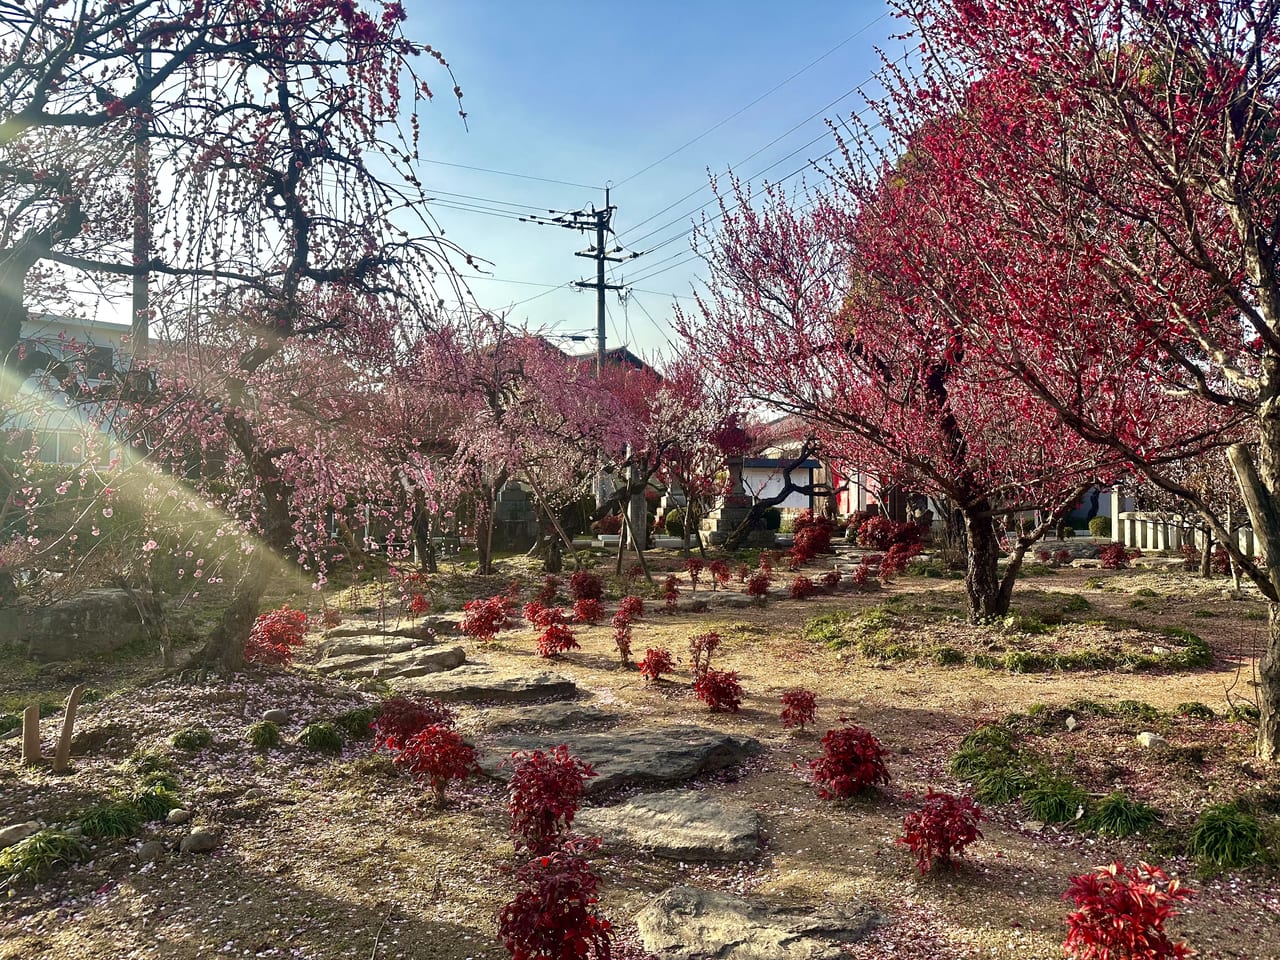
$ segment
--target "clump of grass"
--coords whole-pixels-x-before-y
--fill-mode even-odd
[[[1107,670],[1114,669],[1118,664],[1117,659],[1112,655],[1103,651],[1087,649],[1056,654],[1052,659],[1056,668],[1063,671],[1088,670]]]
[[[975,798],[984,803],[1010,803],[1022,796],[1033,784],[1032,780],[1025,772],[1011,764],[1004,766],[994,767],[980,772],[973,779]]]
[[[1181,647],[1164,657],[1169,666],[1182,669],[1189,669],[1213,666],[1213,655],[1207,643],[1195,633],[1180,627],[1166,627],[1161,629],[1160,634],[1181,642]]]
[[[1101,590],[1105,589],[1105,578],[1098,576],[1090,576],[1085,581],[1084,585],[1086,589],[1092,589]]]
[[[1072,593],[1064,596],[1060,608],[1061,612],[1065,614],[1085,612],[1090,609],[1091,605],[1089,601],[1081,595]]]
[[[0,851],[0,885],[12,887],[24,882],[33,882],[48,874],[56,867],[68,866],[85,858],[89,849],[80,838],[57,829],[45,829]]]
[[[22,725],[22,718],[19,714],[14,713],[0,714],[0,736],[14,730],[19,729]]]
[[[1242,701],[1232,705],[1226,715],[1227,719],[1234,722],[1242,722],[1257,723],[1260,719],[1260,711],[1258,706],[1248,701]]]
[[[144,814],[136,804],[126,800],[117,800],[97,806],[81,816],[78,821],[84,836],[96,838],[125,837],[131,836],[137,832],[145,820]]]
[[[1256,817],[1242,810],[1235,804],[1223,804],[1206,808],[1201,814],[1192,830],[1187,848],[1204,870],[1232,869],[1250,866],[1263,860],[1265,855],[1264,832]]]
[[[966,661],[966,655],[961,651],[953,647],[947,646],[938,646],[933,649],[931,655],[934,662],[940,666],[954,666],[963,665]]]
[[[1212,720],[1216,718],[1216,713],[1211,707],[1201,702],[1193,701],[1178,704],[1174,711],[1174,715],[1204,720]]]
[[[821,644],[832,649],[840,649],[844,644],[844,627],[852,618],[850,614],[843,612],[835,612],[822,614],[809,619],[804,626],[803,636],[808,641]]]
[[[1004,670],[1004,661],[990,654],[980,653],[974,655],[973,662],[975,667],[991,670]]]
[[[1206,619],[1210,619],[1216,616],[1213,611],[1205,609],[1198,609],[1191,612],[1192,618]]]
[[[170,791],[177,791],[179,784],[177,776],[168,771],[157,770],[143,775],[140,781],[140,785],[144,789],[155,788]]]
[[[1131,800],[1122,791],[1115,791],[1100,801],[1090,814],[1085,824],[1088,829],[1107,836],[1122,838],[1147,830],[1158,822],[1159,814],[1155,809],[1145,804]]]
[[[152,784],[144,787],[133,794],[129,801],[138,811],[145,821],[153,821],[163,819],[170,810],[180,806],[180,801],[175,791],[164,786]]]
[[[966,736],[961,742],[959,749],[950,762],[950,768],[953,774],[972,783],[976,798],[985,803],[1007,803],[1017,798],[1030,784],[1030,780],[1022,770],[1022,758],[1017,751],[1015,736],[1009,728],[998,723],[982,727]]]
[[[275,722],[266,720],[253,723],[246,731],[247,740],[254,749],[261,750],[268,750],[279,746],[281,741],[279,727]]]
[[[1005,657],[1003,662],[1004,668],[1013,673],[1023,673],[1046,672],[1052,670],[1054,666],[1054,659],[1052,655],[1031,651],[1010,651]]]
[[[1068,704],[1068,710],[1074,713],[1103,717],[1110,717],[1115,715],[1115,711],[1110,707],[1100,702],[1083,698],[1079,698]]]
[[[83,692],[79,702],[83,705],[87,705],[99,702],[103,700],[105,695],[99,688],[90,688]]]
[[[1034,818],[1048,824],[1065,823],[1079,818],[1087,802],[1087,793],[1076,784],[1062,776],[1047,775],[1039,778],[1022,793],[1022,800]]]
[[[1143,586],[1134,591],[1134,594],[1139,597],[1150,598],[1157,598],[1161,595],[1152,588]]]
[[[175,762],[167,755],[154,751],[142,751],[134,754],[125,762],[125,766],[128,771],[144,777],[151,774],[172,772],[176,766]]]
[[[1144,702],[1127,699],[1116,703],[1114,709],[1115,715],[1146,721],[1152,721],[1160,719],[1162,715],[1158,708]]]
[[[198,724],[194,724],[181,729],[174,734],[171,741],[174,747],[185,750],[201,750],[211,745],[213,741],[212,732],[205,726]]]
[[[333,723],[351,740],[362,740],[371,738],[373,734],[370,724],[379,716],[381,709],[380,705],[370,705],[349,710],[333,718]]]
[[[1053,627],[1034,614],[1012,614],[1005,617],[1001,622],[1001,626],[1004,632],[1033,636],[1046,634],[1053,632]]]
[[[344,746],[344,742],[341,732],[331,722],[316,722],[308,725],[299,733],[297,743],[307,749],[319,752],[340,753]]]

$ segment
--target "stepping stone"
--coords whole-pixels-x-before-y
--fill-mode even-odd
[[[490,776],[507,779],[511,776],[510,766],[500,767],[501,762],[518,750],[548,749],[567,743],[570,752],[591,764],[599,775],[587,782],[586,792],[596,793],[631,784],[673,784],[734,765],[762,750],[761,744],[753,738],[733,736],[713,729],[685,726],[639,730],[631,729],[606,732],[569,733],[558,735],[518,735],[501,738],[490,744],[480,763],[482,770]]]
[[[455,631],[458,620],[458,615],[438,615],[419,618],[412,626],[388,628],[375,621],[355,622],[335,626],[324,631],[323,635],[324,641],[363,636],[384,636],[423,640],[430,639],[433,634],[445,634]]]
[[[592,724],[599,725],[612,724],[621,719],[619,715],[605,711],[593,705],[570,702],[553,703],[533,705],[515,710],[496,712],[484,726],[491,732],[544,729],[555,730]]]
[[[713,957],[717,960],[840,960],[847,955],[843,946],[861,940],[879,924],[882,915],[862,903],[818,908],[773,905],[743,899],[719,892],[678,885],[663,892],[635,918],[643,947],[663,960],[702,960]]]
[[[407,651],[430,643],[425,640],[401,637],[393,634],[368,633],[326,641],[320,648],[323,658],[330,658],[348,656],[382,656]]]
[[[403,678],[396,684],[397,688],[447,701],[518,703],[552,699],[559,700],[571,699],[578,695],[578,688],[572,680],[549,672],[516,675],[501,673],[487,664],[468,664],[444,673],[407,679]]]
[[[369,677],[376,676],[383,679],[410,678],[452,670],[465,662],[465,651],[460,647],[447,647],[428,646],[383,656],[373,656],[354,654],[326,658],[317,664],[317,670],[323,674],[341,674],[357,677]]]
[[[741,861],[755,857],[759,851],[760,818],[756,812],[741,806],[725,804],[699,790],[673,790],[659,793],[642,795],[615,806],[580,810],[574,821],[579,832],[592,836],[600,835],[609,847],[620,845],[638,848],[660,857],[677,860]]]

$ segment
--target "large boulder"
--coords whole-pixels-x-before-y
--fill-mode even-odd
[[[747,808],[722,802],[699,790],[674,790],[638,796],[615,806],[580,810],[574,822],[579,833],[602,836],[607,847],[619,845],[637,848],[660,857],[682,861],[695,860],[738,861],[753,858],[759,851],[760,818],[756,812]]]
[[[839,960],[846,955],[844,945],[863,939],[880,921],[880,914],[862,903],[818,908],[774,905],[743,899],[719,892],[677,885],[664,891],[635,918],[643,947],[662,960],[763,960]]]
[[[410,678],[452,670],[465,662],[465,651],[460,647],[440,647],[429,645],[384,655],[377,655],[353,653],[324,657],[315,668],[323,674],[340,674],[353,677]]]
[[[149,634],[134,602],[126,591],[114,588],[93,588],[45,606],[13,606],[0,609],[0,637],[25,642],[25,654],[33,659],[44,662],[79,659],[107,653],[136,642],[145,641]]]
[[[684,726],[549,735],[522,735],[502,737],[491,743],[479,762],[486,774],[505,779],[510,777],[510,767],[501,765],[514,751],[549,750],[560,744],[567,744],[571,753],[591,764],[599,775],[587,782],[587,791],[596,793],[625,785],[669,785],[683,782],[702,774],[735,765],[762,750],[761,744],[753,738],[730,735],[714,729]]]
[[[611,725],[621,720],[620,716],[588,703],[564,701],[518,707],[489,713],[484,720],[484,728],[491,732],[542,730],[561,730],[574,727]]]
[[[443,673],[413,677],[394,678],[391,683],[395,689],[419,694],[446,701],[493,703],[519,703],[543,700],[569,699],[577,696],[578,689],[573,681],[562,676],[544,671],[527,674],[503,673],[488,665],[479,663],[465,665]]]

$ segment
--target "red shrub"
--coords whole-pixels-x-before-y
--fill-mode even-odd
[[[1230,557],[1228,551],[1222,546],[1216,546],[1211,555],[1211,571],[1220,575],[1228,575],[1230,572]]]
[[[669,613],[674,613],[679,594],[679,582],[676,576],[673,574],[667,576],[664,581],[663,588],[663,595],[665,603],[664,609]]]
[[[802,576],[796,576],[791,583],[789,588],[790,596],[794,599],[805,599],[811,596],[816,592],[816,588],[813,582],[808,577]]]
[[[774,556],[771,550],[762,550],[759,556],[758,569],[767,574],[772,572]]]
[[[837,569],[833,569],[823,574],[820,580],[821,585],[823,589],[829,592],[833,592],[838,586],[842,578],[841,572]]]
[[[896,544],[908,545],[920,542],[922,531],[918,525],[910,522],[898,523],[886,517],[878,516],[864,521],[859,528],[857,540],[859,546],[886,551]]]
[[[969,798],[956,796],[929,788],[921,808],[908,813],[903,819],[903,835],[896,842],[908,846],[916,856],[919,871],[924,874],[935,864],[951,865],[953,856],[962,857],[964,848],[983,836],[977,825],[984,818],[980,808]]]
[[[1061,549],[1054,553],[1053,561],[1056,566],[1062,567],[1070,565],[1072,558],[1071,550]]]
[[[635,620],[641,618],[644,614],[644,603],[642,597],[631,595],[623,598],[620,603],[619,608],[619,614],[625,614],[628,620]]]
[[[831,552],[830,544],[835,528],[833,522],[824,517],[815,518],[810,510],[806,510],[797,516],[793,524],[793,544],[790,553],[793,562],[797,564],[810,561],[819,554]]]
[[[814,723],[816,718],[816,697],[813,692],[802,688],[799,688],[785,692],[780,699],[783,706],[780,716],[783,727],[788,729],[798,726],[802,731],[806,725]]]
[[[536,595],[536,599],[545,605],[550,606],[555,603],[561,582],[559,577],[552,575],[547,575],[544,580]]]
[[[858,586],[865,584],[870,579],[871,567],[864,559],[858,566],[851,575],[851,579],[854,584]]]
[[[642,565],[638,563],[633,563],[628,568],[625,574],[626,578],[631,581],[635,581],[644,576],[644,569]]]
[[[540,599],[536,599],[525,603],[522,609],[522,614],[525,620],[534,625],[541,626],[549,608],[540,600]]]
[[[644,658],[638,663],[638,667],[645,680],[652,682],[660,679],[661,674],[673,672],[675,668],[674,657],[670,651],[662,648],[656,649],[648,648]]]
[[[511,833],[518,849],[537,855],[547,854],[562,844],[567,837],[588,779],[597,775],[590,764],[570,754],[566,746],[560,745],[547,752],[540,750],[513,753],[507,762],[512,764],[508,808],[511,819]]]
[[[458,626],[460,631],[484,643],[492,640],[500,630],[507,628],[510,624],[510,612],[513,602],[509,596],[497,595],[488,598],[471,600],[463,605],[464,616]]]
[[[602,600],[604,593],[603,582],[599,575],[580,569],[572,574],[569,581],[569,587],[571,595],[575,600]]]
[[[1096,868],[1094,873],[1075,876],[1062,898],[1074,901],[1077,909],[1067,917],[1068,935],[1063,945],[1064,954],[1073,960],[1180,960],[1193,954],[1185,944],[1173,942],[1164,931],[1164,923],[1178,914],[1175,904],[1190,900],[1194,891],[1183,889],[1177,879],[1171,880],[1159,869],[1142,862],[1134,869],[1126,869],[1122,861]]]
[[[581,598],[574,601],[574,618],[577,623],[594,624],[598,623],[603,616],[603,609],[599,599],[591,598]]]
[[[623,525],[623,519],[621,514],[611,514],[593,522],[590,526],[592,532],[598,535],[620,535]]]
[[[503,907],[499,916],[499,938],[514,960],[607,960],[611,955],[612,924],[599,914],[597,890],[599,882],[584,855],[599,849],[599,838],[573,839],[563,848],[529,861],[516,872],[516,880],[522,887],[513,900]]]
[[[580,646],[569,626],[566,612],[562,607],[545,608],[538,625],[544,628],[537,638],[538,654],[543,657],[552,657],[573,649],[579,649]]]
[[[455,727],[455,716],[452,710],[440,701],[428,698],[403,695],[395,695],[382,700],[380,715],[370,723],[375,736],[375,749],[399,750],[413,736],[430,726]]]
[[[410,596],[408,604],[408,610],[411,615],[416,617],[425,614],[430,610],[431,606],[429,599],[421,593],[415,593]]]
[[[321,616],[321,621],[324,627],[329,628],[337,626],[342,622],[343,618],[341,613],[337,608],[331,607],[326,607]]]
[[[1105,569],[1129,569],[1131,558],[1141,554],[1136,551],[1132,553],[1126,549],[1124,545],[1119,543],[1112,543],[1102,549],[1099,553],[1100,566]]]
[[[707,669],[697,675],[694,684],[694,691],[697,697],[708,705],[712,711],[738,712],[743,695],[742,689],[736,672]]]
[[[695,593],[699,581],[704,568],[704,562],[700,559],[695,557],[691,557],[685,560],[685,569],[688,574],[692,589]]]
[[[742,564],[737,568],[736,575],[738,580],[745,584],[752,575],[752,570],[747,564]]]
[[[880,560],[878,577],[882,583],[886,583],[903,571],[911,559],[922,552],[922,547],[918,542],[910,544],[894,544]]]
[[[713,591],[717,585],[724,586],[728,584],[731,578],[731,574],[728,563],[723,560],[715,560],[710,563],[709,568],[712,578],[711,582]]]
[[[851,724],[841,728],[829,730],[822,739],[823,755],[809,764],[812,778],[821,799],[845,799],[878,784],[888,784],[889,776],[884,760],[884,750],[879,742],[868,730]]]
[[[690,664],[695,679],[710,668],[711,657],[722,641],[722,636],[714,631],[693,636],[689,641]]]
[[[393,756],[393,762],[398,766],[402,766],[415,776],[428,782],[434,792],[437,803],[443,805],[448,784],[454,780],[464,780],[479,772],[476,752],[449,726],[440,724],[426,727],[409,738]]]
[[[307,616],[304,611],[291,609],[287,606],[263,613],[256,618],[243,652],[244,662],[267,665],[282,665],[292,662],[293,648],[302,645],[305,639]]]
[[[768,573],[761,571],[751,576],[746,583],[746,593],[762,605],[766,602],[771,582],[771,578]]]

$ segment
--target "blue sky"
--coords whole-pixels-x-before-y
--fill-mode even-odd
[[[435,76],[438,97],[423,113],[423,157],[443,163],[423,163],[419,171],[447,236],[475,255],[491,261],[494,280],[468,279],[481,305],[539,329],[594,336],[595,293],[560,286],[591,274],[595,263],[572,255],[588,245],[582,233],[518,222],[519,213],[603,206],[603,184],[612,180],[616,231],[627,249],[654,250],[618,271],[637,288],[625,306],[610,293],[609,345],[627,342],[642,352],[666,351],[672,295],[687,295],[705,268],[689,255],[689,214],[711,198],[706,169],[752,175],[773,165],[765,178],[781,178],[831,149],[822,117],[846,116],[866,107],[855,88],[866,83],[879,66],[877,47],[896,59],[905,46],[889,36],[902,27],[880,2],[649,2],[606,4],[564,0],[410,3],[406,30],[412,38],[432,44],[449,59],[464,94],[468,130],[457,117],[443,77]],[[835,51],[756,104],[669,159],[643,169],[723,121],[839,45]],[[509,177],[445,164],[485,168],[524,175]]]

